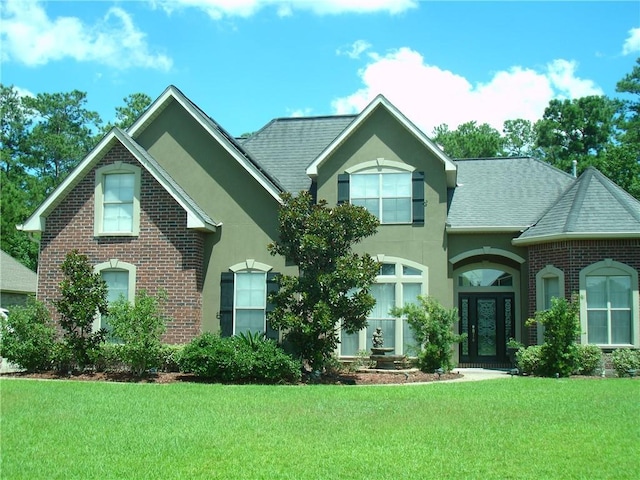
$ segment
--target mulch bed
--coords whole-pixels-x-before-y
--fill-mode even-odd
[[[115,372],[75,373],[64,375],[54,372],[31,373],[15,372],[2,374],[2,377],[23,378],[50,380],[94,381],[109,382],[148,383],[165,384],[183,382],[206,383],[217,383],[190,374],[169,372],[150,373],[140,377],[127,372]],[[307,384],[358,385],[397,384],[434,382],[463,377],[456,373],[449,373],[440,375],[426,373],[416,370],[394,371],[383,372],[369,371],[323,375],[319,378],[308,378]]]

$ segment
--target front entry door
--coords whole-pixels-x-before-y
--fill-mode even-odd
[[[460,333],[467,333],[467,337],[460,345],[460,363],[492,364],[508,363],[506,344],[509,338],[514,336],[515,329],[514,320],[514,293],[459,293]]]

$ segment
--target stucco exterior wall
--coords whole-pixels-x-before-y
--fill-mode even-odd
[[[121,144],[116,144],[89,174],[88,173],[47,219],[40,245],[38,298],[46,302],[56,317],[53,299],[59,298],[59,284],[63,278],[60,266],[68,252],[74,249],[88,256],[90,262],[95,265],[115,259],[135,265],[137,269],[136,290],[144,289],[153,296],[159,289],[166,289],[169,298],[165,313],[173,319],[169,324],[163,340],[168,343],[184,343],[200,332],[202,298],[204,233],[186,229],[186,213],[153,177],[143,168],[141,174],[140,217],[140,235],[136,237],[118,237],[114,236],[94,237],[94,200],[95,172],[97,168],[119,161],[138,165],[135,159]]]

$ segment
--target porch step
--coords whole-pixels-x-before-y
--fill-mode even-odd
[[[478,368],[499,369],[507,369],[512,368],[511,363],[507,362],[485,363],[471,363],[465,362],[467,363],[459,363],[458,366],[460,368]]]

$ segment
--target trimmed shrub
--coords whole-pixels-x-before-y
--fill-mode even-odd
[[[540,373],[542,361],[542,345],[535,345],[519,349],[516,353],[516,361],[517,367],[522,374],[535,375]]]
[[[628,348],[622,348],[620,349],[616,349],[612,354],[611,358],[613,367],[619,377],[623,377],[629,375],[628,370],[640,370],[640,350],[632,350]]]
[[[212,333],[204,333],[185,345],[178,361],[181,371],[217,381],[226,382],[251,382],[266,383],[295,382],[299,380],[301,375],[301,365],[284,352],[274,341],[266,339],[231,337],[222,338]]]
[[[43,303],[31,298],[25,306],[18,306],[11,308],[8,318],[2,318],[0,325],[0,356],[30,372],[41,371],[51,369],[53,361],[54,349],[56,332],[47,309]]]
[[[578,345],[577,354],[577,373],[581,375],[592,375],[598,370],[602,368],[603,363],[602,350],[596,345],[587,344],[585,345]]]
[[[91,352],[90,359],[97,371],[106,371],[108,372],[121,371],[126,369],[126,365],[123,359],[122,345],[113,343],[103,343],[96,349]]]
[[[167,372],[180,372],[179,361],[180,357],[184,348],[184,345],[175,345],[165,344],[161,346],[160,357],[160,367],[162,371]]]

